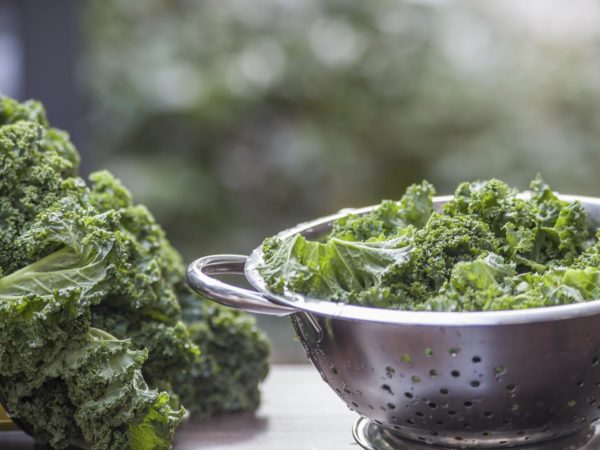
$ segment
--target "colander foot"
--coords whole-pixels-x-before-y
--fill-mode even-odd
[[[418,442],[401,438],[389,432],[372,421],[363,417],[359,417],[356,421],[353,428],[353,435],[356,442],[365,450],[458,450],[465,447],[444,447],[430,444],[426,442]],[[498,447],[498,449],[505,448],[513,448],[519,450],[596,450],[600,449],[600,421],[593,423],[589,430],[570,436],[539,444],[519,446],[510,446]]]

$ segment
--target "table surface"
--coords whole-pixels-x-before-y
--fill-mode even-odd
[[[359,446],[353,440],[351,430],[356,417],[321,379],[317,372],[312,366],[302,365],[275,365],[263,386],[263,403],[256,413],[242,413],[229,415],[198,422],[191,420],[183,424],[177,431],[175,450],[308,450],[359,450]],[[30,437],[20,432],[0,432],[0,449],[21,450],[33,450],[35,447]]]

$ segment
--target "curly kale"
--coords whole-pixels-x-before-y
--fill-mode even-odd
[[[20,103],[0,96],[0,341],[12,344],[0,346],[0,397],[17,421],[33,434],[37,441],[59,450],[74,445],[96,450],[149,450],[170,449],[175,430],[184,415],[182,404],[203,415],[257,407],[259,382],[264,377],[268,350],[264,337],[246,316],[213,310],[182,287],[185,266],[146,207],[134,204],[130,194],[108,171],[92,173],[89,185],[77,175],[79,157],[65,133],[49,128],[42,105],[36,102]],[[185,296],[186,307],[206,311],[195,320],[182,321],[180,301]],[[211,354],[225,349],[225,355]]]
[[[397,233],[398,229],[411,225],[422,229],[433,212],[432,198],[435,193],[434,186],[424,180],[420,185],[413,185],[409,187],[400,201],[396,202],[385,199],[378,208],[363,216],[350,214],[336,221],[333,225],[331,236],[346,240],[364,241],[371,238],[388,237]]]
[[[188,373],[180,372],[176,379],[175,390],[193,416],[204,417],[237,411],[254,409],[259,405],[260,395],[257,385],[266,377],[268,370],[268,360],[270,345],[264,334],[258,330],[253,317],[211,302],[199,302],[195,296],[187,287],[182,285],[178,293],[182,308],[183,319],[187,326],[194,343],[198,345],[201,351],[201,359],[194,363]]]
[[[600,291],[600,244],[590,242],[587,214],[581,203],[562,200],[538,176],[531,184],[531,192],[522,194],[497,179],[460,184],[451,200],[444,205],[440,213],[433,212],[432,199],[435,190],[428,182],[411,186],[399,202],[385,201],[369,213],[362,215],[351,214],[334,222],[331,233],[320,241],[310,241],[301,236],[292,236],[286,239],[270,238],[263,243],[263,262],[259,272],[275,292],[293,291],[321,298],[383,308],[414,310],[458,311],[520,309],[580,302],[598,298]]]
[[[37,215],[45,210],[59,199],[71,193],[77,194],[81,184],[70,178],[76,174],[78,158],[66,135],[59,131],[47,128],[42,124],[46,121],[36,107],[34,116],[39,122],[16,120],[10,112],[18,113],[19,117],[25,113],[19,108],[10,108],[10,100],[0,98],[0,117],[7,123],[0,126],[0,267],[2,271],[0,275],[10,273],[33,260],[19,246],[18,237],[26,230]]]
[[[84,441],[91,449],[168,448],[175,428],[181,419],[184,410],[170,408],[168,393],[148,389],[140,370],[147,356],[147,351],[136,348],[130,340],[121,340],[91,325],[91,308],[102,301],[110,291],[113,277],[129,269],[124,245],[118,234],[119,216],[115,211],[99,212],[83,203],[81,197],[69,196],[61,199],[40,213],[17,240],[28,256],[44,255],[35,261],[0,279],[0,339],[11,344],[0,349],[0,391],[12,413],[31,430],[38,441],[60,449]],[[134,446],[136,435],[143,424],[155,432],[151,447]],[[161,423],[155,429],[153,422]]]
[[[499,253],[533,270],[543,271],[545,265],[557,260],[567,264],[572,262],[577,255],[581,253],[588,236],[587,216],[580,202],[567,202],[559,199],[539,176],[531,184],[531,199],[520,198],[518,192],[497,179],[486,182],[463,183],[459,186],[453,199],[443,207],[445,214],[453,216],[469,215],[487,224],[503,245]]]
[[[129,192],[106,171],[90,175],[92,183],[89,203],[102,210],[114,210],[120,214],[120,237],[126,246],[127,264],[138,269],[121,274],[102,303],[92,308],[92,323],[118,337],[131,339],[138,347],[148,349],[149,356],[141,371],[152,387],[160,387],[177,395],[193,415],[204,416],[257,408],[259,399],[258,384],[266,377],[269,348],[265,335],[256,328],[254,318],[201,300],[183,284],[185,268],[178,253],[170,246],[162,230],[156,223],[147,209],[133,204]]]
[[[173,379],[178,372],[187,370],[199,355],[199,351],[193,343],[181,318],[181,310],[174,286],[184,278],[184,269],[180,257],[167,241],[163,231],[145,207],[133,204],[130,193],[109,172],[94,172],[90,177],[92,184],[87,203],[102,211],[114,211],[120,215],[119,235],[125,249],[126,264],[136,270],[129,270],[116,274],[109,291],[101,303],[92,308],[92,324],[107,331],[119,338],[128,338],[139,347],[148,349],[149,356],[143,368],[144,375],[152,386],[172,391]]]

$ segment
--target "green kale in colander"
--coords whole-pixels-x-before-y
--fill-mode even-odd
[[[580,202],[561,200],[539,176],[532,181],[530,193],[523,195],[500,180],[465,182],[458,186],[452,199],[437,212],[433,208],[434,187],[427,182],[411,186],[399,201],[386,200],[365,215],[350,214],[335,221],[329,234],[323,240],[313,241],[299,235],[283,238],[267,238],[262,247],[264,260],[259,269],[262,276],[273,291],[281,293],[286,290],[324,299],[374,307],[408,310],[445,311],[472,311],[521,309],[582,302],[600,298],[600,245],[597,238],[590,235],[586,212]]]

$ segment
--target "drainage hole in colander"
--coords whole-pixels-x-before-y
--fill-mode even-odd
[[[374,422],[379,425],[382,425],[382,422],[376,419],[375,418]]]
[[[462,437],[458,436],[454,437],[454,439],[458,441],[462,441],[463,439]]]
[[[508,441],[504,440],[500,441],[498,441],[498,444],[503,445],[508,443]]]
[[[457,412],[453,410],[449,410],[448,413],[448,415],[453,416],[457,414]]]
[[[511,420],[505,419],[503,421],[502,419],[502,424],[505,425],[511,425],[512,421],[511,423]],[[550,429],[547,430],[550,431]]]
[[[584,385],[584,381],[579,380],[579,381],[576,382],[576,385],[579,387],[583,387]]]
[[[519,431],[518,430],[517,435],[521,436],[525,436],[527,433],[524,431]]]
[[[437,377],[438,375],[437,371],[434,369],[433,369],[429,371],[429,375],[433,378]]]
[[[491,411],[487,411],[483,413],[483,417],[487,418],[491,418],[493,417],[493,413]]]
[[[486,431],[484,432],[482,432],[482,436],[486,437],[490,435],[490,433]]]
[[[418,439],[430,445],[434,444],[434,440],[430,438],[419,437]]]
[[[576,401],[574,400],[570,400],[567,402],[567,406],[570,407],[574,407],[576,405]]]
[[[475,356],[472,358],[472,362],[476,364],[481,362],[482,361],[481,357],[477,356]]]
[[[406,398],[411,399],[415,396],[413,394],[409,392],[405,392],[404,394]]]
[[[351,402],[352,405],[356,408],[358,408],[358,404],[355,402]]]
[[[596,399],[593,397],[589,397],[588,396],[587,401],[589,405],[594,405],[592,404],[596,403]]]
[[[437,408],[437,404],[433,402],[428,402],[427,404],[431,409],[435,409]]]
[[[389,409],[393,410],[397,408],[396,407],[393,403],[387,403],[388,410]]]
[[[473,403],[469,401],[465,401],[467,402],[464,402],[464,406],[468,408],[469,408],[473,406]]]
[[[506,387],[506,390],[509,392],[515,392],[516,390],[516,385],[510,384],[509,383]]]
[[[384,385],[381,385],[381,389],[386,391],[387,392],[391,395],[393,395],[393,392],[390,386],[386,384],[382,384]]]
[[[412,425],[415,424],[415,420],[413,419],[407,419],[406,421],[407,423]]]
[[[424,353],[426,357],[432,357],[433,355],[433,349],[431,348],[425,348]]]
[[[374,408],[370,403],[368,406],[369,409],[374,410]]]
[[[495,372],[496,376],[500,376],[505,374],[506,372],[506,371],[505,367],[501,366],[499,366],[495,368]]]
[[[451,373],[452,376],[456,378],[460,376],[460,372],[457,370],[453,370]]]
[[[444,422],[442,421],[438,421],[440,420],[436,421],[436,424],[439,426],[444,426]]]
[[[434,431],[430,433],[432,436],[439,436],[439,433]]]
[[[425,417],[424,416],[424,413],[419,411],[418,411],[414,414],[417,416],[421,418]]]
[[[596,357],[595,356],[592,360],[592,366],[597,366],[600,362],[600,358]]]
[[[449,351],[450,356],[455,357],[457,356],[460,351],[460,349],[458,348],[450,348]]]
[[[468,429],[471,428],[471,424],[466,422],[466,423],[463,424],[464,427]]]
[[[520,407],[519,404],[515,403],[513,404],[511,404],[509,408],[510,410],[510,411],[514,412],[518,411]]]
[[[474,388],[478,388],[480,386],[480,382],[478,381],[471,381],[470,385]]]
[[[443,395],[447,395],[449,394],[449,390],[445,388],[441,388],[440,391],[441,394]]]
[[[421,381],[420,377],[419,377],[415,375],[414,374],[411,378],[412,382],[415,383],[419,383]]]

